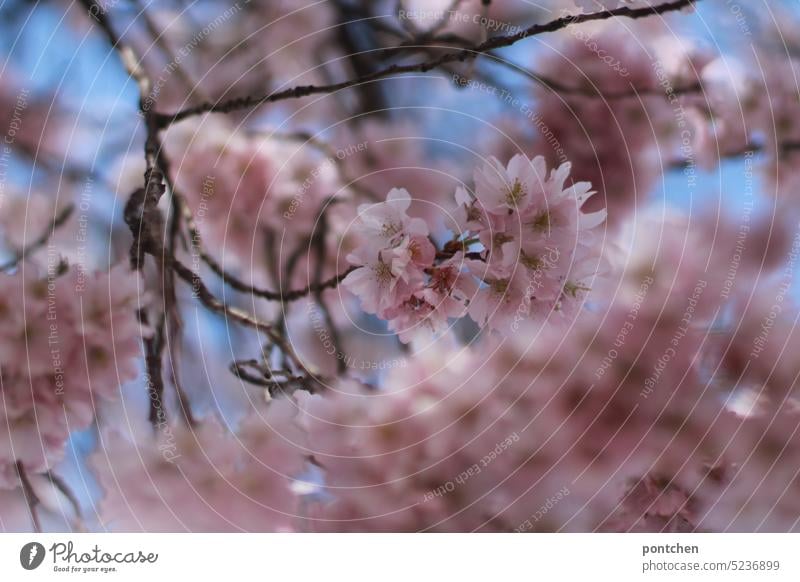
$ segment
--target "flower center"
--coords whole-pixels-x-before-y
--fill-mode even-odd
[[[483,223],[483,213],[473,204],[468,206],[466,210],[467,221],[474,222]]]
[[[388,283],[392,280],[393,276],[390,266],[382,261],[380,261],[375,265],[374,270],[375,276],[378,282],[382,284]]]
[[[578,292],[582,291],[587,292],[591,290],[590,288],[575,282],[568,281],[564,284],[563,291],[564,294],[573,298],[577,298]]]
[[[506,201],[509,206],[516,206],[518,202],[522,197],[526,195],[526,192],[524,187],[518,179],[516,179],[512,187],[507,191],[506,196]]]
[[[506,233],[500,232],[496,232],[493,236],[493,242],[495,246],[501,246],[506,243],[514,241],[514,237]]]
[[[382,223],[382,235],[387,238],[391,238],[398,234],[402,231],[402,226],[399,224],[394,222]]]
[[[524,266],[530,270],[535,271],[541,270],[544,266],[544,262],[539,256],[533,255],[529,255],[523,252],[521,256],[521,261]]]
[[[548,231],[551,227],[551,213],[547,210],[545,210],[536,215],[536,216],[529,224],[533,230],[535,232],[539,233]]]
[[[456,274],[455,269],[450,267],[450,268],[435,268],[432,273],[431,288],[440,293],[448,293],[455,284],[456,280]]]
[[[408,248],[410,256],[413,261],[418,261],[422,259],[422,248],[420,242],[415,240],[411,240],[409,244]]]
[[[492,292],[499,295],[505,294],[509,286],[509,279],[489,279],[485,282],[487,282]]]

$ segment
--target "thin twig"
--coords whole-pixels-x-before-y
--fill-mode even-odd
[[[548,89],[561,94],[613,100],[618,99],[632,98],[642,96],[664,96],[665,92],[659,87],[636,87],[632,85],[630,89],[621,91],[607,91],[600,87],[580,87],[566,85],[549,77],[515,63],[495,53],[487,53],[493,60],[492,62],[520,75],[524,76]],[[673,89],[672,93],[680,95],[699,93],[702,89],[702,85],[698,82],[689,85]]]
[[[44,246],[58,228],[65,224],[74,210],[74,206],[70,204],[64,208],[57,214],[49,227],[34,241],[17,252],[15,257],[0,267],[0,271],[6,271],[15,267],[22,261],[26,259],[29,254],[38,250]]]
[[[347,367],[341,348],[341,340],[338,330],[335,325],[330,311],[323,297],[324,285],[322,281],[322,276],[327,256],[326,237],[328,230],[328,223],[326,210],[327,206],[327,200],[320,209],[317,229],[311,242],[315,255],[315,267],[312,285],[314,289],[314,299],[322,312],[336,356],[337,369],[340,374],[345,374]],[[345,278],[338,274],[334,279],[341,280]],[[352,266],[348,273],[352,271]]]
[[[575,87],[563,84],[551,77],[522,66],[494,51],[487,51],[484,56],[490,57],[494,63],[525,77],[555,92],[567,95],[572,95],[595,98],[600,97],[611,100],[645,96],[664,96],[664,91],[658,87],[637,88],[633,86],[628,90],[612,92],[605,91],[600,87]],[[390,53],[397,53],[404,49],[411,51],[421,51],[442,50],[442,43],[464,46],[469,45],[469,40],[456,34],[449,33],[433,37],[423,36],[404,41],[395,47],[386,47],[380,50]],[[703,89],[699,82],[688,86],[676,88],[673,92],[677,95],[697,93]],[[390,29],[384,31],[397,37],[402,37],[399,33]],[[461,75],[465,79],[474,76],[474,71],[467,75]]]
[[[146,380],[149,400],[149,414],[148,419],[155,430],[166,425],[167,420],[165,406],[163,401],[164,391],[162,368],[166,314],[162,311],[155,326],[153,336],[144,339],[145,351],[145,363],[147,374]],[[147,324],[146,313],[142,312],[143,321]]]
[[[131,232],[133,239],[130,251],[130,261],[132,269],[138,271],[143,270],[145,255],[151,255],[156,262],[161,275],[164,310],[157,317],[152,336],[142,336],[148,379],[148,392],[151,404],[149,418],[155,429],[166,424],[166,413],[163,401],[164,387],[162,373],[167,314],[175,310],[174,280],[172,271],[165,267],[171,257],[171,240],[166,247],[160,237],[164,227],[162,214],[158,206],[161,197],[165,194],[167,169],[159,134],[159,128],[148,102],[152,85],[133,49],[117,35],[108,17],[107,11],[94,0],[81,0],[88,13],[97,23],[118,55],[130,77],[136,82],[139,90],[139,111],[144,120],[146,133],[144,147],[145,166],[144,185],[131,194],[124,208],[124,219]],[[137,313],[141,321],[147,323],[149,317],[143,309]]]
[[[292,302],[303,298],[318,291],[334,288],[357,267],[351,267],[343,272],[317,284],[312,283],[304,288],[290,291],[273,291],[256,287],[246,283],[224,269],[215,258],[205,251],[200,232],[195,223],[194,218],[185,198],[174,190],[173,195],[179,205],[188,229],[193,251],[198,254],[202,261],[227,285],[232,289],[239,292],[271,301]]]
[[[36,494],[28,477],[22,461],[16,461],[16,469],[29,510],[34,528],[35,533],[41,533],[42,529],[37,510],[37,506],[40,504],[40,500]]]
[[[339,151],[331,144],[321,139],[306,131],[297,131],[289,133],[273,132],[266,134],[269,138],[281,139],[289,141],[301,141],[314,147],[327,156],[333,163],[337,170],[340,181],[352,190],[370,200],[377,202],[381,200],[381,196],[367,187],[360,184],[347,173],[344,162],[339,156]]]
[[[208,96],[199,85],[195,83],[191,76],[181,64],[181,60],[177,57],[164,32],[159,30],[158,25],[153,19],[147,8],[141,1],[137,1],[145,26],[154,42],[160,49],[164,55],[169,61],[170,65],[184,85],[188,91],[186,99],[189,100],[194,92],[203,100],[208,100]]]
[[[66,497],[76,514],[78,521],[80,521],[82,512],[80,504],[74,493],[62,478],[50,471],[46,471],[45,475],[54,487]]]
[[[170,261],[170,267],[174,270],[178,277],[191,286],[196,297],[205,306],[212,311],[222,314],[248,327],[270,334],[274,333],[272,326],[259,320],[255,317],[244,312],[235,307],[227,305],[215,297],[198,275],[188,267],[173,257]]]
[[[216,297],[207,287],[200,277],[188,267],[173,257],[168,257],[169,265],[181,279],[192,287],[193,295],[208,309],[231,319],[240,324],[266,334],[275,345],[279,346],[285,355],[291,359],[298,367],[302,367],[299,360],[290,344],[279,334],[273,326],[233,306],[227,305]]]
[[[229,369],[237,378],[256,386],[266,388],[271,398],[287,393],[287,389],[294,385],[299,385],[305,388],[309,388],[307,382],[309,378],[293,374],[290,370],[270,370],[261,362],[257,360],[239,360],[231,362]],[[312,386],[311,391],[316,390]]]
[[[365,83],[382,79],[390,76],[409,73],[426,73],[444,64],[455,62],[465,62],[493,50],[510,46],[524,39],[540,34],[557,31],[572,25],[618,17],[638,18],[662,14],[692,6],[697,0],[676,0],[653,7],[635,8],[624,7],[591,13],[567,15],[543,24],[535,24],[515,34],[495,36],[483,43],[454,52],[449,52],[427,61],[405,65],[394,64],[369,74],[332,84],[298,86],[280,91],[256,96],[247,96],[224,101],[208,102],[172,113],[156,113],[155,118],[159,126],[163,128],[187,118],[211,112],[224,113],[253,108],[263,104],[313,95],[330,93]]]
[[[358,267],[352,266],[343,272],[323,281],[312,283],[303,288],[284,292],[262,289],[246,284],[221,268],[215,261],[213,264],[207,263],[223,282],[236,291],[272,301],[291,302],[301,299],[310,295],[314,295],[328,289],[332,289],[336,287],[351,273]]]

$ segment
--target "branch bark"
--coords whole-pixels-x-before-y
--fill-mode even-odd
[[[691,6],[698,0],[674,0],[654,7],[634,8],[624,7],[584,14],[567,15],[543,24],[535,24],[516,34],[495,36],[480,44],[444,54],[431,60],[405,65],[395,64],[368,74],[333,84],[298,86],[280,91],[261,95],[242,97],[224,101],[208,102],[172,113],[157,113],[154,117],[159,127],[163,128],[187,118],[206,113],[228,113],[278,101],[334,92],[391,76],[409,73],[425,73],[448,63],[469,61],[494,50],[510,46],[524,39],[541,34],[560,30],[572,25],[618,17],[639,18],[680,10]]]

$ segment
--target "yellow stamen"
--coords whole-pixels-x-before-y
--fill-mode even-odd
[[[524,187],[518,179],[516,179],[512,187],[507,191],[506,196],[506,201],[509,206],[516,206],[520,199],[527,194]]]

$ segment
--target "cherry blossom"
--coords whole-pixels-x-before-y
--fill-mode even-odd
[[[540,156],[530,159],[518,154],[505,167],[494,157],[475,171],[475,198],[461,187],[455,193],[461,231],[438,255],[426,237],[429,231],[423,220],[409,217],[410,196],[406,191],[392,190],[384,203],[360,208],[359,228],[363,230],[364,243],[347,259],[359,267],[345,279],[344,286],[360,297],[364,310],[390,320],[390,329],[401,332],[401,341],[409,341],[409,329],[426,320],[429,330],[439,331],[446,328],[447,319],[468,313],[479,325],[507,331],[518,312],[532,304],[537,319],[545,318],[550,310],[562,311],[566,304],[580,300],[594,272],[588,267],[599,258],[599,238],[593,234],[605,220],[605,211],[584,214],[580,208],[593,194],[588,183],[566,184],[571,165],[566,163],[548,173],[544,159]],[[452,257],[440,265],[435,258],[457,247],[467,248],[458,252],[459,259],[475,253],[457,266]]]
[[[0,529],[6,531],[239,532],[784,532],[800,530],[800,417],[797,270],[800,256],[798,38],[795,14],[780,7],[765,15],[730,3],[693,13],[691,0],[609,0],[485,1],[313,2],[252,0],[231,5],[115,5],[15,2],[0,27],[9,40],[0,88]],[[75,57],[60,70],[39,46],[57,46]]]
[[[285,403],[272,407],[264,414],[253,413],[242,420],[234,433],[209,418],[196,430],[182,428],[162,432],[157,439],[138,436],[135,443],[114,431],[103,442],[103,448],[92,455],[92,463],[99,476],[104,492],[100,507],[104,527],[115,531],[291,531],[299,522],[298,498],[292,490],[293,477],[299,476],[303,468],[301,437],[291,421],[292,407]]]
[[[391,246],[402,237],[428,237],[428,227],[422,219],[408,217],[407,212],[411,203],[411,197],[406,189],[393,189],[387,195],[386,202],[372,205],[361,205],[358,210],[359,216],[360,233],[367,239],[368,244],[380,247]]]
[[[141,294],[139,278],[120,265],[108,273],[88,274],[73,268],[61,275],[53,265],[44,278],[33,272],[31,265],[14,275],[1,274],[3,325],[0,347],[0,366],[3,372],[2,410],[10,425],[0,439],[0,486],[7,488],[17,486],[16,464],[21,463],[27,472],[40,473],[52,468],[63,454],[66,441],[71,431],[84,429],[92,423],[101,403],[119,398],[121,384],[138,376],[136,359],[140,353],[139,341],[140,326],[134,311],[146,298]]]

